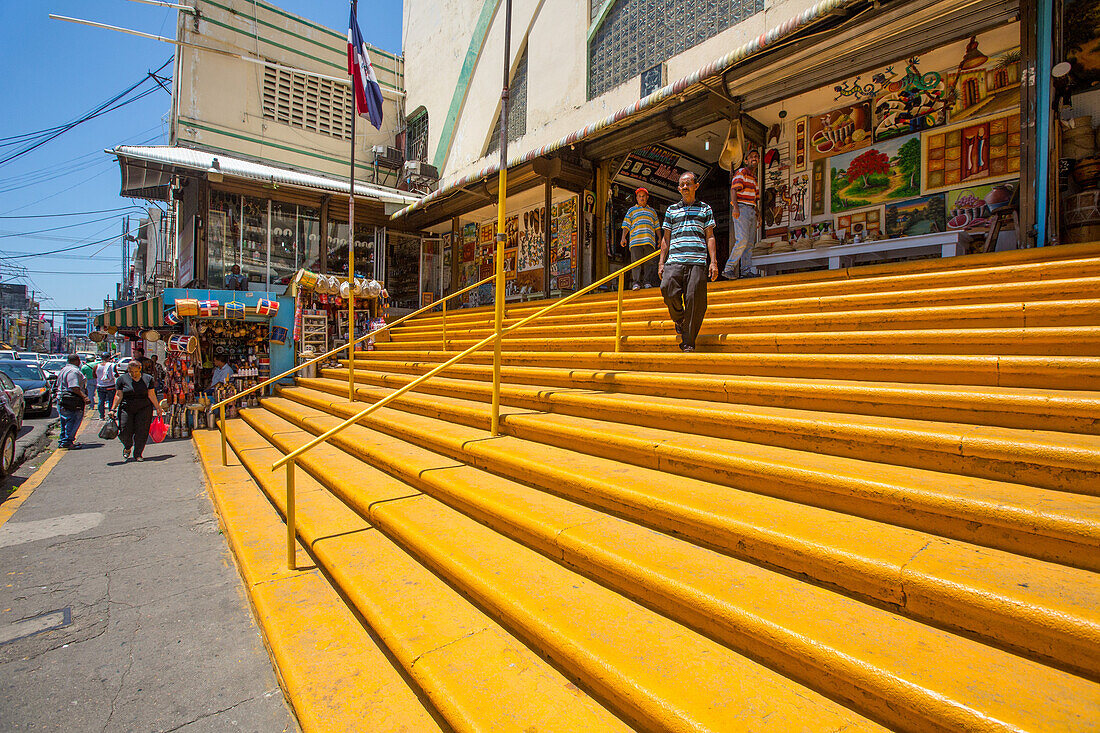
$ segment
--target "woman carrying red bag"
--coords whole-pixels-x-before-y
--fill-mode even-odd
[[[142,364],[136,360],[131,360],[127,367],[127,372],[116,380],[114,399],[111,412],[118,411],[119,421],[119,437],[124,445],[123,456],[124,460],[129,460],[133,449],[135,460],[142,461],[144,448],[148,440],[154,410],[159,418],[162,413],[154,391],[153,376],[142,373]]]

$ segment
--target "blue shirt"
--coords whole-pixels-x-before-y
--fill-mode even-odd
[[[706,235],[706,229],[716,227],[711,207],[704,202],[696,201],[688,204],[681,200],[667,208],[662,228],[670,233],[670,244],[666,263],[673,263],[695,265],[708,265],[708,253]]]
[[[657,243],[656,231],[659,226],[659,221],[655,210],[647,206],[635,205],[628,210],[622,224],[622,228],[629,230],[629,247],[649,245],[655,247]]]

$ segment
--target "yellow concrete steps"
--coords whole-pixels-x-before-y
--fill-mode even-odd
[[[724,303],[708,296],[707,320],[767,316],[877,311],[891,309],[911,310],[917,301],[925,307],[971,307],[996,303],[1037,303],[1043,301],[1060,301],[1074,303],[1091,299],[1100,291],[1100,277],[1075,277],[1063,280],[1018,283],[996,286],[983,284],[941,289],[813,297],[791,297],[788,293],[772,298],[744,302]],[[614,324],[616,317],[615,300],[589,303],[583,310],[565,305],[566,314],[550,313],[539,322],[545,326],[575,326],[579,324],[605,325]],[[634,297],[628,309],[624,297],[624,322],[636,328],[639,323],[667,321],[668,312],[659,294],[651,294],[643,298]],[[394,336],[400,340],[408,340],[413,336],[440,337],[442,324],[441,319],[418,319],[395,327]],[[448,315],[448,336],[458,336],[476,331],[486,323],[484,317],[468,317],[459,311]],[[518,322],[521,316],[513,314],[514,305],[505,320],[505,327]]]
[[[1032,252],[1030,262],[1003,253],[980,261],[975,257],[852,268],[846,270],[813,272],[774,276],[758,280],[712,283],[708,288],[708,301],[712,304],[795,298],[830,297],[868,293],[881,293],[973,287],[977,282],[992,288],[997,285],[1100,276],[1100,248],[1094,244],[1085,246],[1067,259],[1040,259],[1053,256],[1053,251]],[[604,307],[616,297],[608,292],[586,295],[563,308],[561,312],[581,314]],[[660,303],[659,293],[652,291],[625,292],[625,306],[629,310]],[[448,322],[485,321],[492,308],[481,308],[449,312]],[[508,305],[509,315],[520,317],[532,314],[549,301],[534,301]],[[440,322],[439,314],[417,319],[416,324],[432,324]],[[923,299],[915,292],[913,298]]]
[[[528,367],[504,367],[501,375],[507,387],[522,385],[544,400],[552,398],[551,391],[581,392],[593,390],[613,400],[625,395],[641,395],[677,400],[669,406],[679,405],[681,400],[701,400],[727,404],[726,413],[748,405],[995,426],[1024,429],[1100,434],[1100,391],[1037,389],[868,382],[841,380],[735,376],[657,372],[590,371]],[[416,389],[437,394],[480,394],[486,382],[491,390],[492,369],[487,366],[460,363]],[[395,375],[420,375],[433,368],[435,364],[376,360],[358,363],[356,378],[359,383],[381,385],[403,384],[408,380]],[[347,368],[323,370],[323,375],[347,383]]]
[[[940,329],[1025,329],[1074,326],[1095,327],[1100,325],[1100,299],[1017,303],[999,303],[937,307],[924,306],[904,308],[727,317],[708,311],[699,334],[719,334],[735,338],[748,334],[806,334],[843,331],[894,331]],[[616,328],[613,315],[597,323],[531,324],[524,327],[521,338],[576,339],[578,326],[583,325],[585,339],[614,336]],[[642,336],[654,332],[674,330],[667,312],[655,320],[624,319],[623,333],[628,336]],[[492,333],[492,324],[485,323],[456,334],[448,333],[448,341],[479,340]],[[406,334],[399,328],[393,332],[393,343],[435,341],[423,333]]]
[[[724,444],[719,439],[818,453],[1000,481],[1010,481],[1042,488],[1100,496],[1100,436],[897,418],[742,405],[651,396],[602,394],[584,390],[512,386],[502,387],[501,400],[516,413],[536,411],[563,429],[575,424],[578,430],[590,434],[599,428],[623,440],[648,440],[645,429],[654,429],[654,441],[701,444],[699,438],[676,439],[669,432],[700,436],[707,446],[720,451]],[[395,406],[424,415],[435,416],[477,427],[488,427],[487,403],[491,401],[491,384],[438,378],[399,398]],[[375,385],[359,388],[358,395],[367,402],[376,401],[412,380],[411,375],[366,373],[359,375],[359,382]],[[346,396],[348,382],[339,379],[301,380],[299,385]],[[510,424],[541,423],[541,415],[511,414]],[[332,370],[330,375],[340,375],[345,370]]]
[[[379,419],[332,438],[336,446],[431,493],[431,478],[420,463],[407,464],[417,448],[464,461],[470,466],[605,511],[725,553],[771,567],[950,628],[957,629],[1094,676],[1100,675],[1100,593],[1090,573],[854,516],[636,466],[505,436],[485,442],[482,431],[424,418],[412,418],[383,408]],[[326,407],[280,398],[266,399],[264,407],[283,419],[316,433],[337,423],[331,412],[342,418],[350,403],[334,401]]]
[[[558,461],[579,461],[578,453],[617,462],[622,470],[641,467],[825,508],[1078,567],[1100,570],[1100,499],[1022,485],[722,439],[683,435],[674,431],[616,425],[594,420],[507,408],[502,410],[502,432],[522,439],[506,468],[494,466],[493,471],[512,470],[514,462],[540,463],[541,457],[560,449],[566,451]],[[487,406],[472,403],[461,406],[461,420],[455,400],[407,395],[378,417],[367,416],[365,425],[426,447],[461,424],[478,431],[488,428]],[[314,408],[347,417],[360,410],[363,403],[350,404],[344,396],[303,387],[280,390],[281,395]],[[482,446],[469,444],[464,450],[470,461],[480,454]],[[370,390],[360,387],[357,395],[368,396]]]
[[[590,379],[605,380],[623,372],[655,372],[665,374],[710,375],[857,381],[865,383],[898,382],[921,384],[995,386],[1011,388],[1062,390],[1100,390],[1100,357],[1018,356],[835,354],[695,354],[688,358],[680,353],[585,352],[564,353],[503,351],[502,362],[505,367],[528,370],[562,370],[585,383]],[[360,351],[355,354],[358,368],[371,368],[376,363],[383,369],[399,371],[395,364],[401,364],[408,368],[433,367],[456,355],[456,351],[388,349],[384,351]],[[482,351],[471,355],[449,373],[458,374],[471,365],[492,364],[492,351]]]
[[[251,604],[289,702],[305,733],[362,732],[365,719],[371,721],[371,731],[439,731],[443,729],[322,574],[316,568],[290,572],[286,566],[285,524],[232,454],[228,466],[222,467],[218,433],[196,431],[193,438],[206,473],[209,488]]]
[[[880,726],[704,636],[591,581],[423,494],[392,498],[386,488],[387,477],[364,463],[356,473],[332,470],[333,458],[322,453],[305,455],[301,465],[369,521],[372,526],[397,543],[561,669],[640,730],[702,730],[755,729],[766,723],[784,730],[804,729],[809,721],[835,729],[881,730]],[[300,444],[309,436],[303,431],[291,432],[286,422],[254,410],[244,412],[248,425],[286,451]],[[541,690],[534,686],[502,696],[487,696],[485,704],[506,707],[525,697],[555,713],[554,701],[540,700]],[[374,578],[350,564],[344,582],[353,585],[374,584]],[[408,613],[398,596],[386,599],[392,613]],[[481,638],[474,636],[463,653],[476,658]],[[547,729],[562,730],[604,729],[564,723]],[[473,728],[484,730],[532,730],[523,723],[514,726]],[[1060,683],[1080,678],[1041,669]],[[481,678],[471,674],[466,684],[478,688]],[[436,467],[454,466],[450,460]]]
[[[1065,327],[1007,328],[941,328],[927,329],[830,331],[783,333],[702,333],[697,341],[698,351],[726,353],[909,354],[1038,355],[1095,357],[1100,351],[1100,326],[1070,326]],[[530,337],[523,331],[504,338],[505,348],[510,351],[544,352],[615,352],[615,336],[589,336],[575,331],[570,337]],[[670,327],[667,334],[630,335],[623,338],[622,349],[626,351],[678,351],[680,339]],[[439,339],[425,341],[382,342],[375,346],[376,351],[436,350],[440,347]],[[460,351],[475,345],[480,339],[448,339],[447,349]]]
[[[1066,694],[1100,701],[1098,685],[815,587],[478,471],[431,452],[375,445],[376,435],[356,425],[340,444],[357,452],[374,447],[388,472],[416,482],[428,493],[486,526],[468,528],[436,505],[408,517],[417,524],[390,531],[411,533],[415,541],[471,553],[480,562],[463,564],[459,572],[470,585],[507,585],[530,569],[491,573],[512,559],[493,556],[482,549],[497,540],[485,527],[517,540],[627,596],[643,602],[677,622],[695,628],[799,681],[901,730],[957,730],[985,722],[995,729],[1086,728],[1093,714],[1073,707],[1050,711],[1045,701]],[[246,419],[287,451],[299,445],[279,420],[247,411]],[[362,491],[359,483],[340,478],[320,457],[306,466],[339,493]],[[336,420],[300,413],[295,417],[316,433],[329,427]],[[561,586],[542,589],[539,608],[559,608],[545,597]],[[591,619],[591,610],[570,605],[569,615]],[[554,623],[562,623],[559,613],[544,613]],[[359,506],[375,506],[369,497],[360,498]],[[1038,703],[1046,710],[1038,716],[1030,709]],[[684,655],[684,663],[690,673],[693,657]],[[894,641],[886,648],[879,643],[883,637]],[[556,650],[542,648],[553,659]],[[466,528],[473,536],[458,536]]]
[[[300,540],[409,678],[453,731],[527,729],[566,731],[586,730],[615,731],[629,728],[447,585],[301,470],[296,475],[296,525]],[[227,426],[231,447],[282,516],[286,512],[285,471],[270,472],[270,465],[282,455],[268,440],[301,435],[292,425],[276,423],[265,438],[243,421],[233,420]],[[421,496],[416,489],[379,473],[372,482],[373,500],[393,502]],[[344,453],[323,447],[316,455],[330,467],[356,468]],[[513,701],[508,706],[498,704],[501,698]]]

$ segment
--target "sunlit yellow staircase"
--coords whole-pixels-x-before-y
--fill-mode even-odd
[[[491,333],[492,312],[482,309],[449,313],[445,339],[439,314],[397,327],[392,340],[356,357],[357,402],[348,402],[348,364],[286,387],[228,424],[231,460],[222,468],[216,432],[195,433],[223,523],[289,698],[306,730],[605,731],[876,730],[933,731],[1097,731],[1100,721],[1100,245],[1082,245],[713,284],[698,353],[683,355],[657,290],[627,294],[622,353],[615,353],[615,296],[588,296],[509,336],[503,349],[502,436],[490,438],[491,350],[477,354],[302,456],[297,474],[298,570],[286,570],[285,473],[269,469],[275,460]],[[508,308],[507,324],[533,313],[541,303]]]

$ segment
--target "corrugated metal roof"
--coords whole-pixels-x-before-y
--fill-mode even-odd
[[[167,146],[119,146],[106,152],[115,154],[120,160],[127,159],[174,166],[194,170],[205,171],[211,167],[216,157],[223,175],[270,183],[349,194],[350,188],[347,180],[292,170],[232,157],[221,153],[216,154],[190,148]],[[356,196],[376,199],[384,203],[407,205],[418,201],[420,197],[408,193],[370,185],[356,181]]]
[[[512,155],[506,165],[510,168],[583,140],[600,131],[650,108],[671,97],[678,94],[699,81],[717,75],[735,64],[763,51],[815,21],[855,1],[853,0],[820,0],[817,4],[777,25],[766,32],[688,75],[605,117],[552,142],[517,155]],[[443,179],[436,190],[390,216],[392,220],[398,220],[413,212],[423,208],[468,184],[499,172],[499,160],[492,160],[473,172],[459,177]]]

